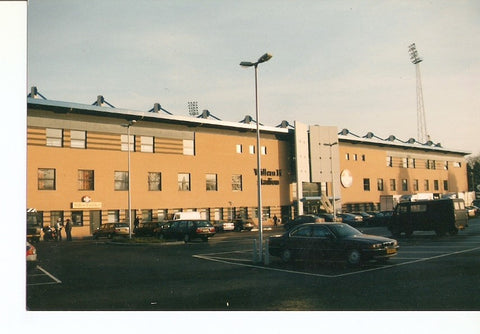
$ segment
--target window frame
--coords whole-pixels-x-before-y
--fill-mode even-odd
[[[37,173],[37,189],[40,190],[56,190],[56,169],[54,168],[38,168]],[[49,173],[39,174],[43,171],[43,172],[47,172]],[[45,185],[47,184],[52,184],[49,186]],[[51,173],[54,175],[47,175]]]
[[[78,190],[81,191],[91,191],[95,190],[95,179],[94,170],[86,169],[78,169],[77,174],[77,178]],[[89,175],[86,174],[91,174]]]

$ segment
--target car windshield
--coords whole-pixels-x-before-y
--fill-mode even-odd
[[[362,233],[356,229],[347,224],[336,224],[334,225],[330,225],[329,228],[334,232],[337,237],[343,238],[355,235],[361,235]]]

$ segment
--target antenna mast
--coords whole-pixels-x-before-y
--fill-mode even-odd
[[[422,143],[426,143],[429,138],[427,133],[425,113],[424,107],[422,85],[421,80],[421,76],[419,63],[423,61],[423,59],[419,57],[416,47],[415,42],[409,46],[410,58],[416,69],[416,84],[417,106],[417,140]]]

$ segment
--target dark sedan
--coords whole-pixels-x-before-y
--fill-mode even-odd
[[[304,215],[300,215],[295,218],[295,219],[288,222],[284,224],[284,229],[288,231],[289,230],[293,228],[295,226],[306,223],[316,223],[323,222],[326,220],[323,218],[319,218],[321,217],[311,214],[306,214]]]
[[[185,243],[189,242],[193,239],[199,238],[203,241],[207,242],[209,238],[214,236],[216,232],[215,227],[209,222],[205,220],[173,220],[171,224],[167,229],[163,230],[163,236],[168,239],[184,240]]]
[[[146,221],[148,222],[144,222],[140,223],[138,227],[134,228],[134,233],[135,237],[150,236],[159,236],[159,235],[158,231],[162,231],[161,230],[162,225],[167,224],[164,222]]]
[[[298,258],[327,261],[338,260],[348,261],[346,262],[351,265],[359,265],[364,262],[371,260],[385,260],[397,254],[398,244],[396,240],[374,235],[366,235],[347,224],[341,223],[310,223],[297,226],[282,235],[272,236],[269,239],[269,251],[270,255],[280,257],[284,262],[288,262]]]

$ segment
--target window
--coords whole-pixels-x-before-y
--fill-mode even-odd
[[[190,191],[191,189],[190,178],[190,174],[188,173],[179,173],[178,176],[178,190],[181,191]]]
[[[353,160],[356,161],[358,160],[358,155],[357,154],[353,154]]]
[[[366,155],[364,154],[361,155],[361,160],[364,161],[366,161]]]
[[[453,165],[455,168],[460,168],[461,166],[461,162],[454,162]]]
[[[255,146],[253,145],[249,145],[249,153],[251,154],[255,154]]]
[[[241,153],[243,152],[243,148],[241,144],[237,144],[236,147],[236,153]]]
[[[133,135],[127,136],[129,135],[121,135],[121,150],[124,151],[128,151],[129,149],[129,142],[130,144],[130,151],[135,151],[135,136]]]
[[[61,129],[55,129],[47,128],[46,131],[47,142],[46,143],[47,146],[58,147],[62,147],[63,145],[63,130]]]
[[[449,189],[448,185],[448,181],[446,180],[444,180],[443,183],[443,187],[445,191],[448,191]]]
[[[407,179],[402,179],[402,191],[408,191],[408,183]]]
[[[217,174],[206,174],[206,191],[216,191],[218,190],[217,181]]]
[[[39,169],[38,170],[38,190],[55,190],[56,188],[56,170],[54,169],[41,168]]]
[[[140,141],[141,139],[141,152],[145,152],[152,153],[154,152],[154,138],[151,136],[141,136]]]
[[[312,234],[310,225],[306,225],[308,226],[301,227],[294,231],[291,235],[293,237],[310,237]]]
[[[261,153],[262,155],[266,155],[267,153],[267,148],[265,146],[261,146]]]
[[[122,191],[127,190],[128,190],[128,172],[126,171],[115,171],[114,174],[114,190]]]
[[[436,169],[436,164],[435,160],[426,160],[426,169]]]
[[[408,158],[402,158],[402,167],[404,168],[408,168]]]
[[[425,191],[429,191],[430,187],[429,186],[429,180],[425,179],[424,182],[424,189]]]
[[[434,190],[437,191],[439,190],[439,181],[438,180],[434,180]]]
[[[396,180],[394,179],[390,179],[390,190],[392,191],[396,191]]]
[[[242,191],[242,175],[232,175],[232,191]]]
[[[383,191],[384,189],[384,183],[382,178],[378,178],[380,179],[377,179],[377,190],[379,191]]]
[[[78,170],[78,190],[94,190],[94,171],[92,170]]]
[[[444,170],[448,170],[449,166],[449,165],[448,161],[444,161]]]
[[[364,191],[370,191],[370,179],[366,178],[365,179],[364,177],[363,182]]]
[[[85,149],[86,147],[86,131],[71,130],[70,132],[71,140],[70,146],[73,148],[80,148]]]
[[[409,167],[412,168],[416,168],[416,159],[414,158],[410,158],[409,161]]]
[[[186,140],[183,140],[183,154],[186,155],[191,155],[191,156],[195,155],[194,140],[192,139],[188,140],[184,139]]]
[[[392,167],[393,165],[393,157],[391,156],[387,156],[386,159],[386,166],[388,167]]]
[[[110,223],[119,222],[119,210],[110,210],[108,211],[108,215],[107,222]]]
[[[419,181],[418,179],[414,179],[413,182],[413,190],[417,192],[419,191]]]
[[[345,157],[346,160],[350,160],[350,156],[348,152],[347,154],[346,152]]]
[[[162,190],[161,183],[161,173],[159,172],[149,172],[148,175],[148,190],[151,191],[160,191]]]

